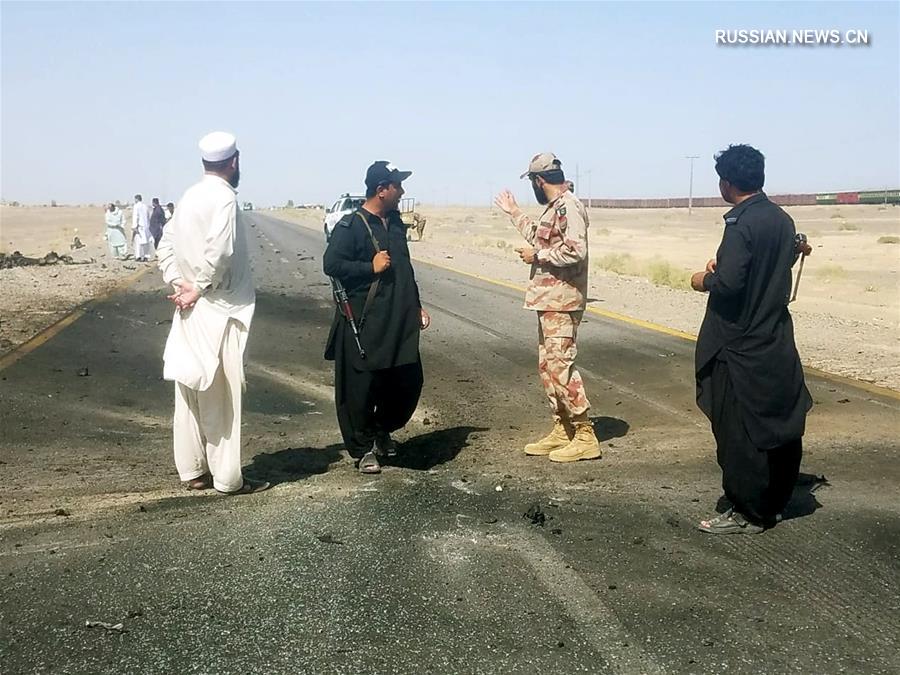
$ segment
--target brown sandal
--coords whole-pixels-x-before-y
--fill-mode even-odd
[[[219,491],[221,494],[231,496],[249,494],[263,491],[271,487],[270,483],[266,481],[255,481],[247,479],[244,479],[242,487],[235,491],[225,492]]]
[[[212,476],[208,473],[185,482],[187,489],[192,490],[204,490],[212,487]]]
[[[366,453],[363,457],[358,460],[357,467],[359,472],[363,474],[380,474],[382,469],[381,465],[374,451],[371,451]]]

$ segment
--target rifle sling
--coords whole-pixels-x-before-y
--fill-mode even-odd
[[[376,275],[375,279],[371,283],[366,298],[359,322],[360,331],[365,323],[366,316],[377,293],[381,279],[380,275]],[[360,209],[355,213],[362,221],[370,237],[372,243],[377,255],[381,250],[380,245],[375,237],[367,218]]]

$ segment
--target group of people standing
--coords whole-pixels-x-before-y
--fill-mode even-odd
[[[135,260],[148,263],[161,239],[165,226],[174,215],[175,207],[171,201],[163,209],[158,198],[153,198],[151,208],[144,203],[141,194],[136,194],[132,213],[131,240]],[[105,212],[106,234],[110,255],[118,259],[125,259],[128,255],[128,238],[125,227],[125,217],[123,212],[115,203],[109,203]]]
[[[720,194],[733,207],[725,216],[724,236],[715,257],[690,279],[693,289],[710,295],[698,340],[695,367],[698,406],[710,418],[728,510],[699,523],[699,529],[713,534],[756,533],[773,526],[787,504],[799,472],[806,415],[812,404],[797,352],[788,308],[793,264],[811,250],[804,239],[797,239],[792,219],[764,195],[764,157],[756,148],[738,144],[716,155]],[[226,494],[245,494],[266,489],[269,483],[246,480],[241,474],[240,431],[243,354],[255,305],[244,225],[235,194],[240,178],[239,155],[233,135],[214,131],[199,142],[205,175],[180,201],[178,221],[164,230],[157,257],[177,310],[165,350],[164,378],[176,381],[174,447],[178,473],[190,489],[214,488]],[[343,443],[361,473],[379,473],[383,459],[398,452],[392,433],[407,424],[418,404],[424,378],[419,347],[420,334],[432,321],[421,300],[398,207],[409,172],[379,160],[366,172],[366,202],[356,211],[343,217],[334,229],[323,258],[323,271],[332,278],[338,303],[324,355],[335,363],[335,406]],[[525,454],[562,462],[596,459],[603,453],[589,416],[590,405],[576,364],[578,331],[587,302],[589,216],[552,152],[535,155],[520,178],[528,178],[543,212],[537,220],[525,214],[507,189],[494,200],[528,244],[516,251],[531,273],[524,307],[537,313],[538,371],[553,421],[550,434],[523,447]]]

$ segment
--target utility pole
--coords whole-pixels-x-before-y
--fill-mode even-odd
[[[591,192],[591,182],[592,170],[586,170],[585,173],[588,182],[587,197],[588,208],[590,208]],[[576,191],[578,188],[576,184]]]
[[[688,207],[689,209],[689,217],[692,213],[692,201],[693,179],[693,165],[695,159],[699,158],[699,156],[685,156],[685,158],[690,160],[690,172],[689,195]]]

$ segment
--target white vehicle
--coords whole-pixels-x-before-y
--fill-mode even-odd
[[[360,208],[365,202],[365,196],[361,195],[352,195],[345,193],[330,207],[326,209],[324,220],[324,229],[326,240],[330,238],[332,232],[339,221],[346,215],[354,212]]]

